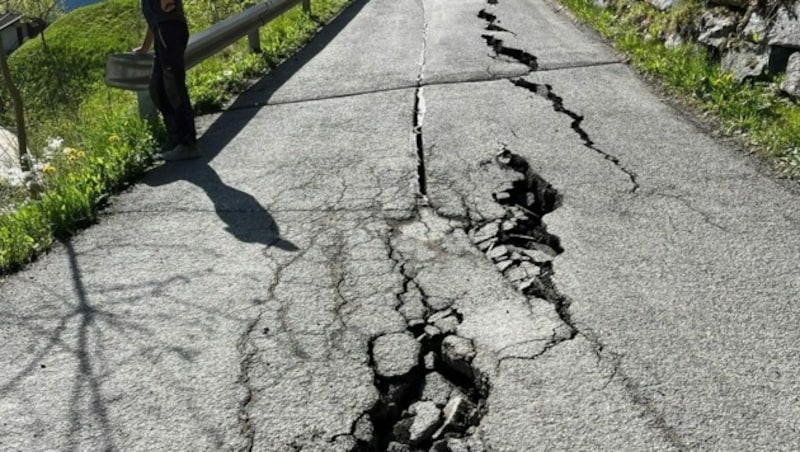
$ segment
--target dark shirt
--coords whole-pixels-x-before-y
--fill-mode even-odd
[[[161,8],[161,0],[141,0],[141,6],[144,17],[151,29],[155,29],[159,23],[166,21],[175,20],[186,22],[186,19],[183,10],[182,0],[172,0],[176,6],[171,12],[164,12]]]

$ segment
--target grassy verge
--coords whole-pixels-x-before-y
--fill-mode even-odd
[[[596,29],[630,57],[631,63],[636,69],[660,82],[667,90],[706,112],[714,114],[726,135],[740,137],[749,148],[768,161],[781,175],[795,179],[800,178],[800,105],[778,94],[776,81],[741,84],[709,57],[706,50],[690,43],[674,48],[667,48],[659,38],[663,32],[698,15],[706,7],[699,0],[688,0],[667,12],[659,12],[645,1],[622,1],[608,9],[596,6],[591,0],[559,0],[579,19]]]
[[[16,270],[48,248],[57,237],[67,236],[95,221],[100,209],[109,195],[142,173],[151,163],[157,132],[138,118],[135,96],[131,93],[105,87],[103,80],[106,55],[115,52],[124,52],[139,44],[145,29],[139,11],[139,0],[107,0],[101,3],[77,10],[61,18],[46,30],[44,39],[31,40],[11,56],[10,65],[25,98],[32,154],[36,157],[36,170],[27,175],[29,190],[0,190],[7,197],[0,199],[0,275]],[[250,55],[244,42],[239,43],[192,69],[188,75],[190,94],[198,109],[205,111],[216,109],[245,86],[248,79],[261,75],[297,50],[312,37],[321,24],[328,21],[346,6],[350,0],[313,0],[313,16],[306,15],[298,6],[260,30],[263,54]],[[227,1],[191,0],[186,5],[204,14],[188,12],[192,32],[209,26],[208,9],[201,9],[203,2],[215,4],[214,14],[223,17],[236,11],[241,2]],[[6,94],[0,95],[0,116],[3,124],[11,124]]]

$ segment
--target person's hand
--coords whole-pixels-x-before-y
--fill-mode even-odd
[[[161,0],[161,10],[168,13],[171,12],[176,8],[174,0]]]

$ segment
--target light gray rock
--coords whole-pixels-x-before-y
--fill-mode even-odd
[[[501,273],[506,271],[509,267],[513,265],[513,261],[511,260],[503,260],[496,263],[496,267]]]
[[[387,448],[387,452],[411,452],[412,450],[410,446],[397,442],[392,441],[394,442],[390,442]]]
[[[554,256],[540,249],[527,249],[522,252],[534,262],[541,263],[553,261],[552,260]]]
[[[359,417],[354,426],[353,435],[357,440],[369,443],[373,440],[374,434],[374,427],[372,422],[368,414],[365,414]]]
[[[433,370],[435,367],[436,360],[436,356],[434,352],[428,352],[424,357],[424,365],[426,370]]]
[[[474,372],[472,368],[471,363],[474,358],[476,353],[472,341],[455,335],[449,335],[443,341],[441,347],[441,355],[444,362],[450,369],[472,380],[474,377]]]
[[[755,43],[761,43],[767,39],[768,25],[767,20],[756,12],[753,12],[742,32],[745,38]]]
[[[665,40],[664,44],[667,48],[674,49],[684,44],[684,39],[678,32],[673,32],[668,34]]]
[[[770,47],[765,45],[757,45],[749,43],[743,43],[737,49],[733,49],[723,54],[721,61],[722,68],[726,71],[732,72],[736,80],[740,83],[747,79],[752,79],[761,77],[766,71],[768,67],[770,59]]]
[[[413,403],[409,410],[413,417],[413,421],[410,426],[408,434],[410,444],[414,445],[418,445],[430,439],[442,423],[442,412],[434,402],[425,401]]]
[[[468,444],[464,439],[458,438],[449,438],[436,441],[433,445],[431,449],[432,452],[470,452]]]
[[[460,432],[464,432],[468,427],[470,420],[474,414],[476,408],[474,403],[468,400],[466,396],[455,390],[453,394],[442,412],[444,420],[440,429],[435,433],[434,437],[438,439],[446,433],[455,431]]]
[[[781,90],[797,99],[800,99],[800,51],[794,53],[790,56],[786,71],[786,79],[781,85]]]
[[[648,0],[649,3],[661,11],[665,11],[671,8],[680,4],[681,0]]]
[[[373,349],[373,355],[376,367],[375,371],[379,375],[385,377],[397,377],[407,374],[417,365],[420,349],[420,345],[413,336],[407,333],[392,333],[378,337],[375,341]]]
[[[483,441],[479,436],[474,434],[475,433],[470,430],[474,430],[472,428],[467,431],[471,435],[466,438],[466,443],[470,452],[486,452],[487,450],[486,446]]]
[[[507,247],[503,245],[499,245],[494,247],[489,251],[487,252],[487,256],[491,259],[497,261],[501,260],[505,258],[509,251]]]
[[[775,19],[769,32],[769,44],[798,49],[800,49],[800,2],[795,2],[793,6],[781,5],[778,9]]]
[[[424,332],[426,336],[431,337],[435,337],[443,333],[442,332],[438,327],[437,327],[433,325],[426,325],[424,328]]]
[[[450,398],[451,394],[455,388],[450,382],[437,372],[431,372],[426,375],[421,400],[430,401],[439,406],[443,406],[446,405]]]
[[[706,11],[701,18],[701,31],[697,39],[701,43],[713,48],[722,48],[727,41],[731,33],[735,32],[736,22],[732,14],[719,11]]]
[[[499,231],[499,226],[498,222],[491,222],[475,230],[472,234],[472,241],[475,243],[480,243],[497,236]]]
[[[521,282],[526,281],[539,275],[539,267],[529,262],[522,262],[517,266],[510,269],[506,274],[510,281],[517,283]]]
[[[460,321],[453,309],[449,309],[435,313],[426,320],[432,325],[439,329],[442,333],[449,334],[455,333]]]

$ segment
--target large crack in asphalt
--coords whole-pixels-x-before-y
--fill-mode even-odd
[[[552,258],[563,252],[558,237],[548,232],[542,218],[560,206],[560,195],[550,184],[534,171],[525,159],[504,147],[494,160],[500,166],[520,174],[522,178],[512,183],[511,189],[494,194],[494,200],[506,208],[506,215],[501,219],[471,227],[470,234],[474,243],[497,265],[498,269],[526,295],[543,299],[553,304],[560,318],[571,329],[570,334],[559,337],[556,333],[542,351],[533,356],[511,358],[535,360],[565,341],[571,340],[580,335],[592,344],[598,361],[608,361],[613,370],[605,386],[615,379],[621,383],[633,403],[641,407],[653,425],[676,450],[688,450],[680,436],[659,411],[651,397],[621,369],[621,356],[607,350],[598,337],[584,324],[580,330],[571,317],[569,298],[559,292],[553,280],[554,273]],[[519,77],[510,81],[516,86],[527,90],[548,100],[556,112],[567,116],[572,120],[571,127],[586,147],[612,163],[629,178],[632,187],[629,192],[635,193],[640,188],[636,173],[623,165],[619,158],[598,148],[582,126],[583,116],[566,108],[562,97],[558,96],[551,85],[531,83]],[[510,49],[504,46],[503,41],[486,35],[482,35],[488,45],[493,48],[496,54],[508,56],[536,71],[536,66],[529,63],[537,58],[519,49]],[[498,18],[484,9],[477,16],[487,21],[487,31],[495,27]],[[496,5],[499,0],[487,0],[489,5]]]
[[[552,85],[532,83],[521,78],[517,78],[511,81],[515,86],[525,89],[548,100],[552,105],[555,112],[568,116],[571,120],[571,127],[583,142],[583,146],[598,154],[613,164],[629,178],[632,186],[630,191],[634,193],[639,189],[639,185],[636,173],[623,165],[619,158],[597,147],[586,131],[582,128],[583,116],[566,108],[562,97],[556,94]],[[503,40],[489,34],[483,34],[482,37],[486,43],[495,52],[495,57],[506,56],[519,63],[528,66],[532,72],[538,71],[538,62],[537,57],[523,50],[506,46]],[[495,15],[482,8],[477,16],[487,22],[486,29],[494,31],[512,32],[496,25],[498,19]],[[496,5],[498,0],[488,0],[489,5]]]
[[[550,84],[539,84],[530,82],[521,78],[510,81],[516,86],[527,90],[548,100],[552,105],[554,111],[566,115],[572,120],[571,127],[583,142],[583,146],[595,152],[613,164],[629,178],[632,186],[630,191],[634,193],[638,190],[639,186],[636,173],[629,169],[621,163],[619,158],[597,147],[586,131],[581,127],[584,117],[568,109],[564,106],[563,98],[557,95]]]
[[[416,150],[418,158],[418,174],[419,194],[425,204],[427,201],[427,191],[424,147],[423,136],[423,128],[425,109],[425,102],[423,90],[424,80],[424,74],[427,54],[428,24],[424,0],[422,4],[423,21],[422,48],[420,53],[419,70],[416,83],[414,107],[412,130],[414,134]]]
[[[372,408],[354,422],[353,431],[360,451],[423,451],[448,452],[466,444],[467,439],[474,431],[485,411],[485,402],[488,396],[488,384],[471,365],[476,352],[472,341],[455,335],[457,326],[463,321],[463,316],[450,304],[433,306],[424,290],[416,281],[417,270],[395,245],[393,237],[387,239],[388,256],[403,279],[402,289],[396,296],[396,309],[407,321],[406,331],[384,334],[371,339],[368,346],[369,364],[374,373],[374,384],[379,393],[378,399]],[[396,233],[402,226],[401,222],[395,229]],[[420,221],[416,218],[405,222]]]
[[[560,318],[570,329],[569,335],[563,336],[555,335],[546,350],[565,340],[572,340],[579,332],[571,317],[569,299],[559,292],[553,280],[554,272],[552,260],[564,251],[557,236],[548,231],[543,218],[560,206],[561,197],[552,185],[534,171],[524,158],[504,147],[494,160],[502,168],[517,173],[520,177],[513,181],[510,188],[493,194],[494,200],[505,208],[506,214],[499,219],[476,225],[469,233],[473,241],[495,264],[500,272],[515,285],[520,292],[527,296],[542,299],[552,304]]]

